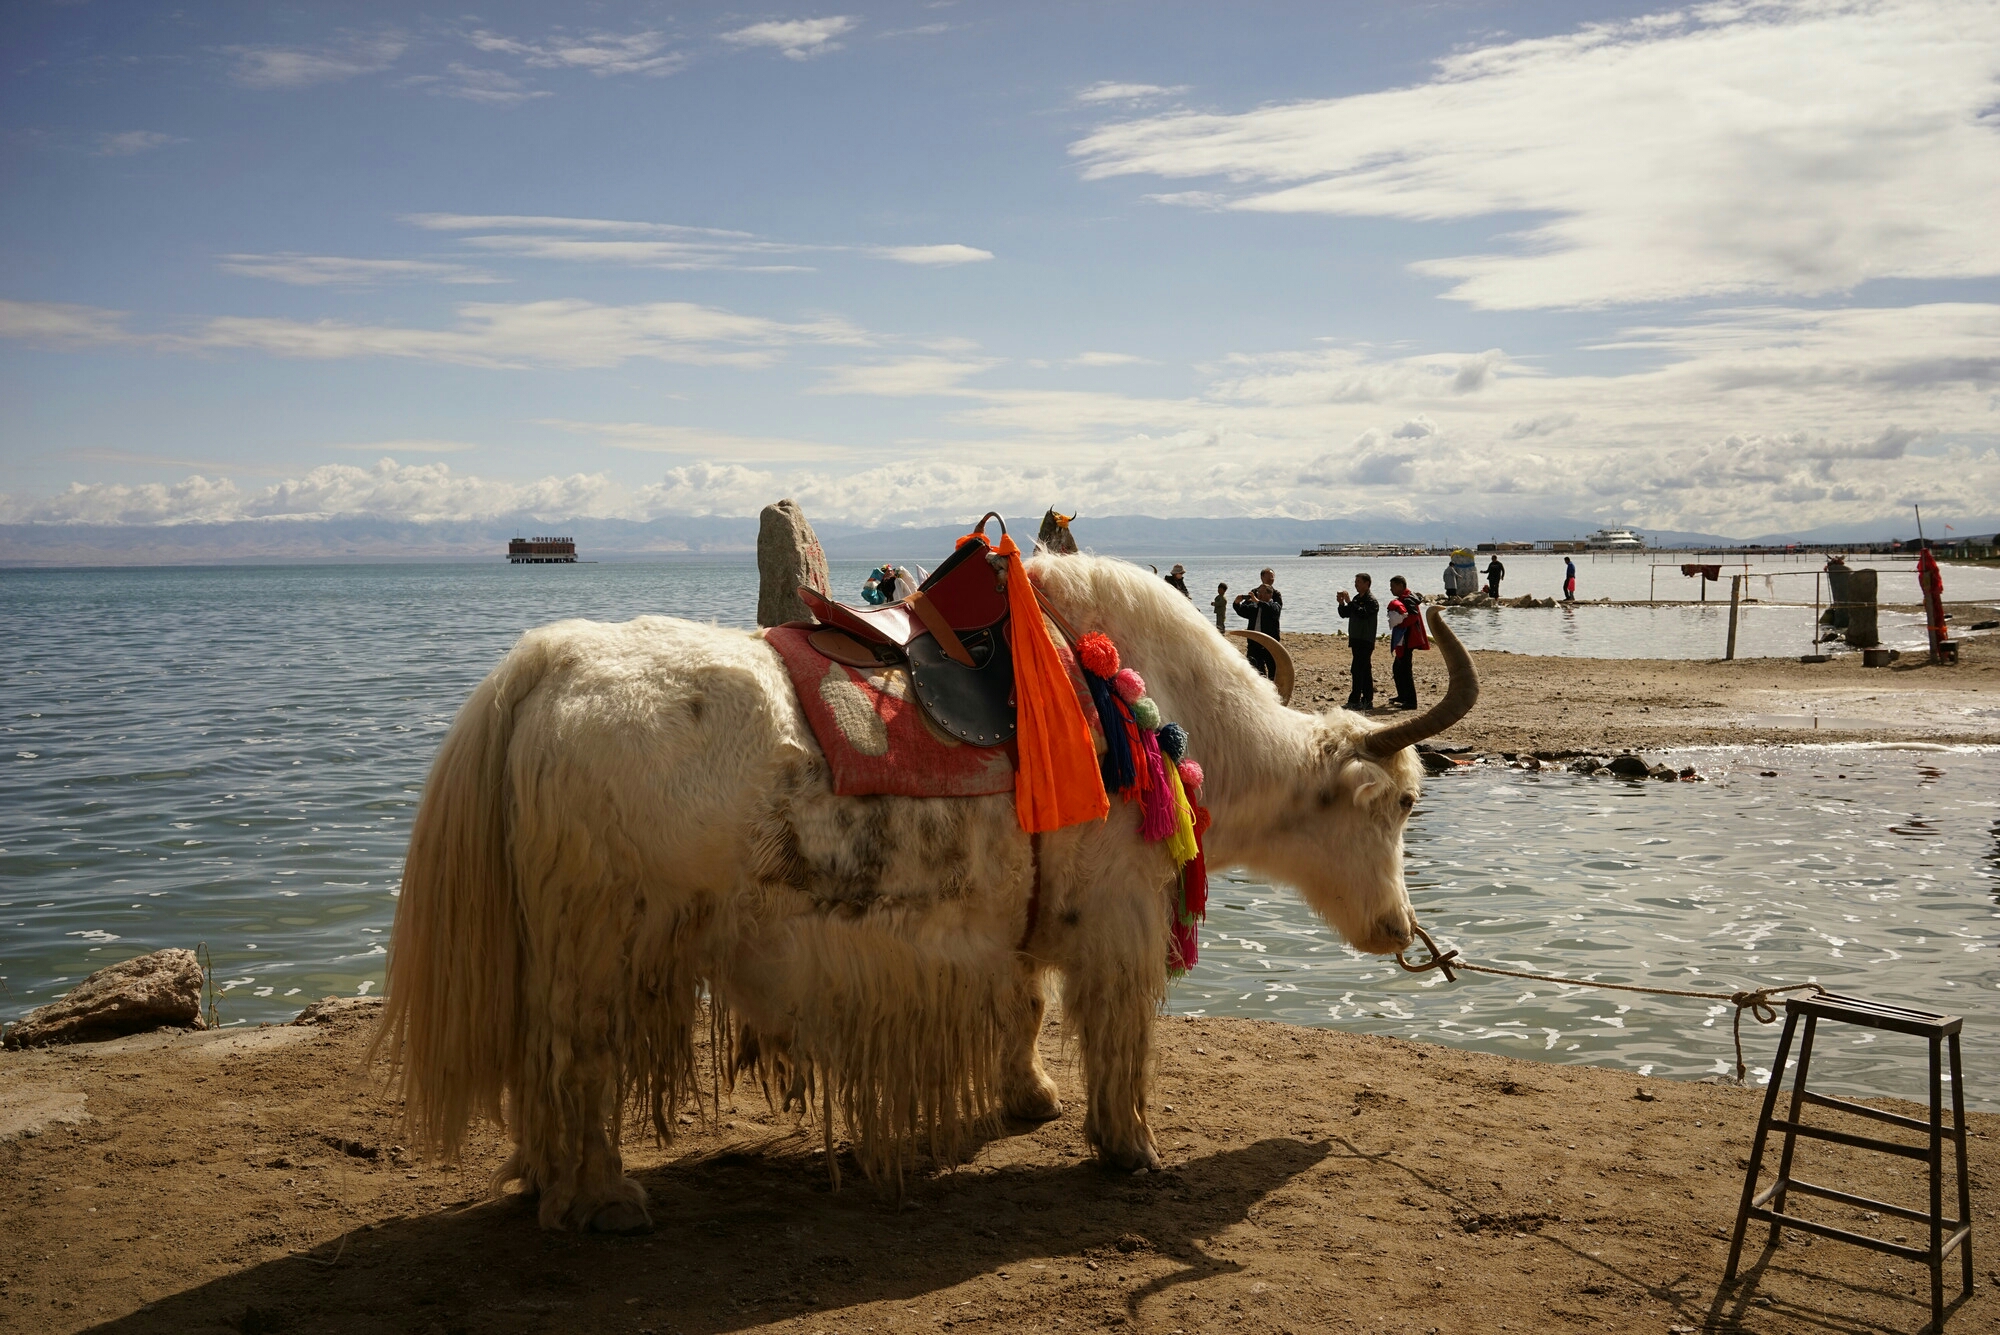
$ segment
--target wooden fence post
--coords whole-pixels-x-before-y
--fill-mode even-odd
[[[1725,661],[1734,659],[1736,651],[1738,620],[1743,575],[1731,575],[1732,586]]]

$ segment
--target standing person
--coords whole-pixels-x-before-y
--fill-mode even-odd
[[[1497,600],[1500,596],[1501,582],[1505,575],[1505,568],[1496,553],[1490,560],[1484,572],[1487,579],[1487,593]]]
[[[1392,673],[1396,688],[1395,707],[1414,711],[1418,706],[1413,671],[1412,653],[1429,647],[1422,620],[1421,599],[1410,591],[1402,575],[1391,578],[1392,599],[1388,607],[1388,618],[1391,630]]]
[[[1370,574],[1362,573],[1355,576],[1356,591],[1352,599],[1345,589],[1337,594],[1337,614],[1347,621],[1351,655],[1351,690],[1344,707],[1351,710],[1372,710],[1374,706],[1374,681],[1372,671],[1372,655],[1378,633],[1379,604],[1372,594],[1372,580]]]
[[[1284,602],[1282,593],[1276,589],[1274,571],[1268,567],[1260,571],[1261,588],[1266,591],[1266,600],[1272,603],[1282,612]]]
[[[1191,600],[1191,595],[1185,582],[1185,570],[1182,564],[1177,563],[1172,568],[1171,572],[1164,578],[1166,582]]]
[[[1235,611],[1247,621],[1251,630],[1260,632],[1276,640],[1281,638],[1280,629],[1282,606],[1274,590],[1268,582],[1235,599]],[[1248,646],[1247,657],[1253,668],[1269,679],[1276,679],[1276,661],[1267,649],[1254,641]]]
[[[1226,583],[1218,583],[1217,592],[1212,604],[1218,630],[1226,633],[1228,629],[1227,616],[1229,605]]]
[[[1564,593],[1563,602],[1575,602],[1576,574],[1576,568],[1572,557],[1565,555],[1565,574],[1563,587]]]

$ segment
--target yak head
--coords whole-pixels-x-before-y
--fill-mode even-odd
[[[1240,827],[1242,836],[1217,859],[1219,866],[1235,861],[1298,887],[1314,910],[1357,948],[1372,953],[1396,953],[1410,945],[1416,924],[1403,879],[1403,830],[1420,793],[1421,766],[1412,747],[1418,741],[1441,732],[1468,712],[1477,698],[1477,679],[1468,654],[1433,608],[1428,623],[1451,675],[1447,694],[1427,712],[1375,729],[1357,715],[1336,710],[1313,717],[1305,726],[1295,763],[1280,767]]]

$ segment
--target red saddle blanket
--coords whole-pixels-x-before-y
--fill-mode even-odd
[[[919,797],[965,797],[1014,792],[1016,759],[1013,746],[982,747],[966,744],[935,726],[924,714],[902,667],[855,668],[825,658],[808,644],[809,629],[780,626],[764,633],[784,664],[810,726],[828,763],[836,795],[897,795]]]

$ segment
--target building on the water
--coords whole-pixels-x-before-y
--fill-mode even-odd
[[[511,563],[575,563],[577,559],[575,541],[572,537],[513,538],[508,545],[508,558]]]
[[[1643,538],[1630,529],[1616,528],[1602,528],[1585,539],[1588,548],[1594,550],[1629,551],[1643,550],[1645,545]]]

